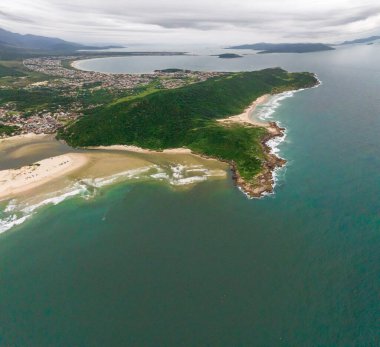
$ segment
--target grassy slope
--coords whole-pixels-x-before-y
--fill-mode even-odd
[[[167,90],[147,95],[143,97],[115,104],[100,108],[90,116],[83,117],[58,135],[74,146],[88,146],[122,144],[130,144],[146,148],[161,150],[166,148],[187,147],[198,153],[230,161],[235,161],[238,169],[243,178],[250,179],[260,170],[263,157],[263,151],[260,144],[262,139],[266,134],[266,130],[262,128],[246,127],[239,125],[228,126],[219,124],[216,119],[241,113],[253,100],[264,94],[312,86],[317,82],[310,73],[301,73],[291,74],[278,68],[259,71],[238,73],[172,90]]]

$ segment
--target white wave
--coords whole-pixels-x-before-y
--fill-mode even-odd
[[[8,204],[4,210],[5,214],[6,213],[13,211],[17,206],[17,201],[18,200],[14,199],[10,201],[9,200]]]
[[[160,172],[155,174],[150,175],[151,178],[161,180],[169,180],[169,178],[170,178],[168,174],[164,172]]]
[[[153,169],[158,169],[158,165],[151,165],[141,168],[128,170],[120,173],[115,174],[111,176],[102,178],[92,178],[82,179],[81,182],[82,182],[89,186],[96,188],[100,188],[114,183],[120,180],[125,180],[134,178],[137,179],[141,177],[139,176],[148,172]]]
[[[188,166],[179,164],[177,165],[172,165],[165,169],[156,165],[152,165],[136,169],[133,169],[118,173],[111,176],[100,178],[86,178],[74,183],[63,192],[61,191],[52,193],[44,197],[42,201],[34,204],[29,204],[26,202],[20,202],[15,199],[9,201],[3,210],[0,210],[0,233],[4,232],[17,225],[20,225],[32,216],[41,208],[48,205],[56,205],[69,198],[77,196],[86,199],[93,198],[99,188],[110,185],[117,182],[130,179],[147,178],[162,180],[173,186],[179,186],[188,185],[204,181],[211,176],[216,175],[216,172],[207,169],[200,165],[190,165]],[[202,175],[194,175],[195,172]]]
[[[192,176],[190,177],[173,179],[169,181],[170,184],[175,186],[179,186],[192,184],[200,182],[205,181],[207,180],[207,176]]]
[[[186,168],[186,166],[179,164],[175,166],[170,166],[171,171],[174,179],[181,179]]]
[[[296,91],[286,91],[288,92],[281,93],[270,97],[269,101],[258,107],[256,113],[255,111],[256,116],[259,120],[266,121],[267,121],[273,118],[272,115],[276,112],[277,108],[281,106],[281,102],[286,99],[292,97]]]
[[[8,230],[17,225],[19,225],[23,223],[27,219],[32,215],[23,216],[18,218],[16,214],[13,214],[0,220],[0,234]]]
[[[168,172],[160,172],[150,175],[150,177],[158,180],[165,181],[171,185],[176,186],[190,185],[196,183],[206,181],[209,177],[216,176],[220,176],[220,170],[210,170],[205,168],[201,165],[187,165],[178,164],[176,165],[170,165]]]
[[[314,73],[314,77],[317,79],[318,83],[318,84],[311,88],[317,88],[322,85],[323,85],[323,82],[322,81],[316,73]]]
[[[273,114],[276,112],[277,108],[281,106],[281,102],[286,99],[294,96],[294,94],[310,89],[317,88],[322,85],[322,81],[319,79],[318,75],[314,74],[314,75],[318,82],[319,83],[310,88],[302,88],[294,90],[288,91],[271,96],[267,102],[257,107],[254,114],[258,119],[263,121],[267,121],[273,118]]]
[[[28,214],[31,213],[40,208],[47,205],[56,205],[62,202],[68,198],[76,196],[87,192],[87,188],[86,186],[82,184],[76,183],[72,188],[72,189],[63,194],[54,196],[55,197],[48,198],[44,200],[39,203],[23,208],[21,211]]]
[[[176,186],[188,185],[200,182],[205,181],[210,177],[216,175],[214,171],[209,170],[200,165],[191,165],[187,166],[179,164],[175,166],[170,166],[171,172],[171,178],[169,174],[167,176],[169,184]],[[195,175],[196,172],[199,175]]]
[[[8,204],[3,211],[4,216],[0,220],[0,234],[8,230],[17,225],[21,224],[31,217],[37,210],[44,206],[51,205],[56,205],[71,197],[83,194],[87,192],[87,186],[76,183],[73,186],[68,188],[63,194],[56,192],[52,194],[47,198],[35,204],[25,206],[23,203],[19,204],[16,199],[11,200]]]
[[[285,141],[287,135],[285,130],[283,136],[279,136],[271,139],[266,142],[266,144],[270,149],[270,153],[279,156],[278,154],[280,151],[279,147],[281,143]]]
[[[291,97],[296,93],[301,92],[310,88],[302,88],[296,90],[284,92],[273,97],[266,104],[262,105],[260,110],[257,112],[259,113],[257,117],[262,120],[266,120],[270,119],[277,109],[281,105],[281,101]],[[285,128],[283,135],[284,136],[272,138],[265,143],[270,149],[270,153],[275,155],[281,158],[279,154],[281,149],[279,147],[283,141],[284,142],[287,136],[287,132]],[[286,163],[284,166],[275,168],[272,172],[272,177],[273,183],[272,187],[273,189],[271,193],[265,192],[263,196],[273,195],[275,194],[274,190],[277,185],[280,178],[283,175],[281,174],[286,172]],[[318,82],[318,84],[311,88],[316,88],[322,85],[322,81],[318,77],[315,73],[314,75]],[[277,121],[277,125],[281,126],[279,121]]]

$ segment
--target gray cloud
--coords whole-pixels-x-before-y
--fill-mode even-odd
[[[8,21],[19,23],[35,23],[32,19],[18,16],[17,15],[8,13],[2,10],[0,10],[0,18],[2,18]]]
[[[153,42],[172,43],[180,43],[184,41],[191,43],[207,43],[224,44],[263,41],[297,41],[335,41],[368,34],[378,34],[380,30],[380,6],[377,0],[361,0],[360,6],[356,0],[318,0],[310,1],[288,0],[161,0],[75,0],[32,0],[2,0],[0,4],[0,26],[18,32],[57,36],[70,40],[85,42],[149,43]]]

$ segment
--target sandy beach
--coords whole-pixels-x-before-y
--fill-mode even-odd
[[[191,150],[186,148],[182,148],[166,149],[162,151],[156,151],[147,149],[143,149],[143,148],[131,145],[112,145],[110,146],[100,146],[86,147],[86,149],[95,150],[104,150],[125,151],[148,154],[192,154]]]
[[[262,127],[267,125],[268,123],[256,121],[252,120],[250,116],[255,110],[257,107],[267,102],[270,96],[270,94],[265,94],[255,100],[248,108],[244,110],[244,112],[238,115],[233,116],[226,118],[218,120],[219,122],[226,123],[248,123],[256,126],[260,126]]]
[[[222,119],[217,121],[226,124],[236,123],[250,125],[258,127],[263,127],[267,129],[270,135],[275,136],[281,136],[283,129],[279,128],[276,122],[262,122],[250,119],[252,114],[258,106],[265,104],[271,96],[270,94],[265,94],[257,99],[241,114]]]
[[[64,176],[84,166],[89,161],[85,155],[77,153],[69,153],[63,155],[47,158],[27,166],[22,167],[18,169],[10,169],[0,171],[0,200],[4,199],[8,197],[23,193],[47,183],[53,180]]]

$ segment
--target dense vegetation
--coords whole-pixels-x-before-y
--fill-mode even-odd
[[[315,77],[309,73],[290,73],[278,68],[259,71],[236,73],[203,82],[172,90],[166,90],[152,93],[142,97],[113,104],[99,108],[90,115],[82,117],[75,123],[60,132],[59,136],[75,147],[120,144],[136,145],[145,148],[160,150],[168,148],[187,147],[197,153],[235,162],[239,171],[243,178],[248,179],[252,178],[260,169],[263,157],[261,142],[266,133],[265,128],[246,127],[239,125],[225,125],[215,121],[217,119],[241,113],[252,101],[263,94],[280,92],[286,90],[308,87],[316,83]]]
[[[0,136],[9,136],[13,135],[18,134],[20,129],[16,126],[5,125],[0,123]]]
[[[62,105],[68,103],[71,99],[68,97],[62,95],[62,91],[50,88],[44,87],[32,89],[29,90],[27,89],[13,88],[5,89],[0,90],[0,104],[8,102],[12,102],[17,104],[18,110],[22,111],[26,111],[48,109],[52,110],[56,109],[58,105]]]

